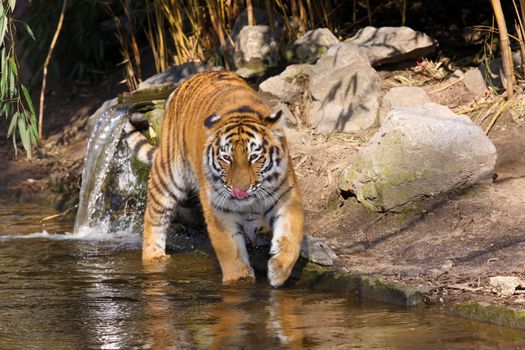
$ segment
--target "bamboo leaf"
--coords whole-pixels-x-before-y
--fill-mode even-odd
[[[35,111],[33,105],[31,97],[27,89],[24,84],[21,84],[21,88],[25,98],[27,104],[33,116],[35,115]]]
[[[22,22],[22,24],[24,28],[30,37],[34,40],[36,40],[35,37],[35,36],[32,30],[28,24],[24,22]]]
[[[4,16],[3,9],[0,9],[1,13],[0,14],[0,43],[3,43],[4,41],[5,35],[7,31],[8,19]]]
[[[12,12],[14,11],[16,4],[16,0],[9,0],[8,2]]]
[[[24,118],[19,118],[18,121],[18,129],[24,149],[29,153],[31,152],[31,144],[30,139],[29,132],[27,129]]]
[[[17,122],[19,116],[19,112],[17,112],[13,114],[8,130],[7,137],[10,137],[12,133]]]
[[[14,76],[16,77],[18,74],[18,69],[15,60],[11,57],[9,57],[8,60],[10,67],[12,73],[13,71]]]

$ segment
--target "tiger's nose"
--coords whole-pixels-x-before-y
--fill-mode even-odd
[[[245,199],[248,195],[247,191],[234,187],[232,187],[232,191],[231,192],[233,197],[237,199]]]

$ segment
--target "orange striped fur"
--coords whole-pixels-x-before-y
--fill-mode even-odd
[[[268,279],[273,287],[281,286],[287,279],[298,257],[303,236],[303,217],[301,197],[284,135],[279,122],[282,113],[273,113],[265,102],[240,78],[229,72],[207,72],[198,74],[182,83],[169,103],[163,123],[161,143],[156,153],[140,139],[140,133],[133,132],[131,124],[126,125],[128,144],[143,162],[152,162],[148,188],[148,198],[144,224],[143,249],[142,258],[146,264],[167,258],[165,251],[166,231],[171,218],[178,211],[178,205],[186,199],[190,193],[197,192],[202,206],[209,236],[221,267],[223,283],[254,279],[245,244],[245,236],[253,241],[255,233],[263,226],[270,228],[272,234],[271,251],[272,256],[268,263]],[[255,222],[259,227],[252,231]]]

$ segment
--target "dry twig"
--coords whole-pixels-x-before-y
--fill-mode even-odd
[[[500,44],[503,63],[504,73],[506,81],[507,98],[511,99],[513,95],[513,66],[511,54],[509,41],[509,37],[501,5],[500,0],[491,0],[491,1],[499,30]]]
[[[62,28],[64,17],[65,12],[67,4],[67,0],[63,0],[63,3],[56,30],[52,39],[48,53],[44,63],[43,70],[42,86],[41,89],[39,111],[39,122],[38,131],[39,139],[42,140],[43,138],[43,115],[46,83],[49,63],[58,39],[60,33]]]

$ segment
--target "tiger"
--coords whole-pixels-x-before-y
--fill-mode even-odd
[[[255,222],[267,228],[271,234],[270,250],[267,277],[271,286],[278,287],[287,281],[300,254],[304,222],[301,193],[284,133],[282,111],[273,112],[266,102],[241,78],[230,71],[201,72],[182,82],[169,99],[161,128],[160,145],[155,149],[129,120],[125,127],[126,140],[129,147],[139,160],[151,166],[147,189],[147,198],[144,218],[142,258],[144,264],[151,264],[169,258],[165,251],[167,230],[171,219],[186,199],[193,193],[197,194],[201,205],[209,238],[221,269],[223,284],[255,281],[254,271],[250,264],[246,243],[246,233],[244,229],[248,224]]]

